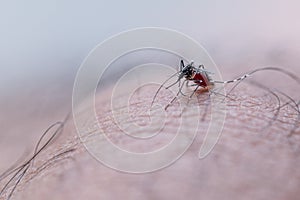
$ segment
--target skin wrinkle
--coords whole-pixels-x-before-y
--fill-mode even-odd
[[[287,124],[282,125],[279,120],[265,132],[259,132],[260,125],[271,119],[264,110],[271,110],[274,106],[268,96],[258,98],[240,90],[237,93],[237,99],[229,101],[230,107],[223,132],[220,140],[210,155],[202,160],[198,160],[197,155],[203,139],[203,133],[198,134],[195,141],[182,158],[170,167],[155,173],[140,175],[134,175],[118,173],[101,165],[86,152],[78,137],[68,134],[76,132],[72,124],[66,131],[69,136],[60,144],[54,144],[41,156],[37,157],[35,164],[40,166],[41,171],[37,170],[25,175],[27,181],[22,182],[16,193],[16,199],[36,199],[40,197],[54,199],[65,199],[65,195],[70,198],[74,196],[67,193],[69,185],[81,188],[75,192],[78,199],[87,198],[92,199],[105,198],[110,199],[121,198],[121,193],[123,198],[140,199],[154,198],[161,199],[169,198],[194,199],[199,196],[211,199],[238,199],[242,198],[247,199],[263,199],[267,196],[274,199],[292,199],[300,194],[298,188],[300,180],[299,169],[299,159],[297,155],[300,148],[290,149],[291,144],[287,142],[287,137],[285,133],[291,127],[293,118],[287,117]],[[98,96],[101,103],[97,108],[99,115],[100,122],[107,130],[111,130],[115,125],[112,121],[111,113],[109,109],[109,103],[103,104],[103,100]],[[71,153],[72,162],[65,162],[54,156],[65,150],[75,148]],[[151,98],[146,99],[142,102],[134,103],[130,106],[147,106]],[[164,131],[172,135],[172,123],[167,123]],[[209,119],[209,113],[200,126],[206,127]],[[135,144],[119,138],[119,142],[134,146]],[[151,143],[154,149],[163,143],[165,138],[159,143]],[[52,157],[54,163],[43,168]],[[284,107],[281,112],[291,112],[288,107]],[[114,135],[118,131],[109,131],[109,135]],[[44,176],[33,176],[37,171]],[[293,142],[299,147],[299,140]],[[93,189],[95,184],[101,187]],[[193,119],[200,116],[189,116]],[[279,119],[283,119],[280,114]],[[30,181],[30,177],[35,178]],[[115,189],[111,188],[113,184]],[[56,195],[49,195],[55,193]]]

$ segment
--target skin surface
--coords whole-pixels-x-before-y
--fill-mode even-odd
[[[294,124],[297,114],[291,107],[287,106],[282,109],[276,121],[272,122],[277,104],[275,97],[252,85],[245,85],[235,90],[228,102],[228,112],[222,135],[214,149],[206,158],[199,160],[197,156],[209,122],[209,114],[203,117],[196,139],[192,145],[180,159],[170,166],[156,172],[141,174],[129,174],[116,171],[101,164],[88,153],[77,134],[72,119],[67,121],[63,134],[52,144],[38,156],[19,186],[12,199],[101,199],[297,199],[300,194],[299,189],[300,182],[299,137],[299,121],[295,131],[292,136],[288,135]],[[96,96],[96,107],[99,121],[102,127],[118,145],[123,145],[132,150],[146,151],[157,148],[174,136],[175,132],[172,128],[176,126],[176,121],[180,116],[171,114],[176,108],[176,103],[169,108],[170,118],[170,123],[166,123],[161,136],[158,140],[151,143],[137,143],[124,137],[114,136],[120,133],[111,117],[110,102],[105,96],[109,96],[111,91],[109,89]],[[134,115],[133,122],[146,123],[148,119],[144,112],[149,106],[157,87],[148,87],[133,95],[129,103],[130,110]],[[196,94],[200,104],[193,103],[189,106],[198,106],[201,110],[205,108],[202,103],[206,102],[203,97],[208,94]],[[170,98],[166,94],[158,97],[159,102],[167,103]],[[186,114],[192,123],[200,117]],[[125,101],[124,98],[119,97],[118,101]],[[294,83],[294,88],[300,87]],[[166,102],[164,97],[168,97]]]

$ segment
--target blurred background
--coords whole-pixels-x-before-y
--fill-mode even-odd
[[[284,67],[298,74],[300,70],[298,64],[300,49],[300,29],[299,16],[300,2],[291,0],[251,0],[240,1],[230,0],[218,1],[214,0],[190,1],[167,0],[163,1],[154,0],[150,1],[90,1],[64,0],[66,1],[50,0],[40,1],[36,0],[18,1],[14,0],[6,1],[2,0],[0,8],[0,131],[0,171],[4,170],[13,162],[28,148],[33,147],[33,142],[37,140],[41,133],[51,123],[62,119],[71,108],[71,99],[73,82],[80,64],[90,51],[98,44],[112,35],[133,28],[148,26],[163,27],[177,30],[192,37],[205,47],[223,74],[224,78],[230,78],[256,66],[273,65]]]

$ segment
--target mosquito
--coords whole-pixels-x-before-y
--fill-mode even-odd
[[[228,95],[233,89],[237,87],[239,83],[256,72],[261,71],[269,70],[274,71],[278,71],[289,76],[300,84],[300,80],[297,76],[290,72],[280,68],[274,67],[265,67],[256,69],[245,74],[235,79],[224,81],[213,80],[211,76],[213,73],[205,69],[204,65],[195,66],[193,61],[186,65],[182,59],[180,63],[179,71],[172,75],[165,81],[160,85],[154,96],[152,101],[151,106],[152,107],[156,98],[158,94],[162,88],[168,89],[173,86],[179,83],[179,88],[177,93],[167,106],[165,106],[165,110],[178,98],[180,94],[186,96],[182,91],[185,82],[188,86],[194,87],[192,86],[196,87],[188,98],[188,102],[199,89],[202,92],[209,92],[216,93],[212,90],[216,84],[223,84],[236,83],[227,94],[225,97],[228,97]],[[169,80],[176,76],[178,77],[176,81],[169,86],[165,87],[165,85]],[[193,85],[188,85],[189,82],[193,82]],[[181,79],[183,81],[181,84]]]
[[[183,60],[180,61],[180,66],[179,71],[174,74],[167,79],[163,84],[161,84],[154,96],[151,104],[151,108],[157,96],[160,91],[169,80],[177,75],[178,77],[176,81],[170,85],[164,88],[167,89],[179,83],[179,89],[176,95],[165,108],[165,110],[177,99],[180,94],[184,96],[186,96],[182,91],[185,82],[187,86],[189,82],[192,80],[193,84],[188,86],[192,87],[195,86],[195,88],[189,97],[189,101],[191,99],[196,92],[196,91],[200,90],[203,92],[209,92],[215,85],[215,83],[229,83],[239,81],[249,76],[249,74],[245,74],[245,75],[236,79],[228,81],[214,81],[211,77],[212,72],[209,71],[205,69],[204,65],[200,65],[197,67],[194,66],[194,61],[192,61],[188,64],[186,66]],[[182,78],[183,79],[184,79],[182,85],[181,82]]]

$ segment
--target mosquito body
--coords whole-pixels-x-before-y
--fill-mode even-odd
[[[185,66],[183,60],[181,60],[180,64],[179,79],[185,78],[185,80],[189,81],[193,81],[195,86],[202,87],[200,88],[207,89],[213,86],[214,84],[210,76],[208,74],[212,72],[209,72],[205,70],[203,65],[199,65],[198,67],[194,67],[193,64],[194,64],[193,61],[189,64]]]
[[[165,88],[168,89],[178,83],[179,85],[179,89],[177,94],[165,108],[165,110],[174,102],[177,97],[181,94],[185,97],[187,95],[183,94],[182,89],[184,85],[185,82],[187,86],[191,87],[195,86],[195,88],[191,95],[189,97],[190,100],[192,97],[198,89],[201,89],[201,91],[206,92],[210,90],[214,86],[214,82],[210,76],[211,72],[205,70],[204,66],[200,65],[197,67],[194,66],[194,62],[192,61],[187,65],[186,66],[183,60],[181,60],[180,63],[180,68],[178,72],[174,74],[170,77],[160,86],[155,95],[152,102],[151,106],[151,108],[159,92],[170,79],[177,75],[178,79],[173,83]],[[193,82],[193,84],[189,86],[189,82]]]

